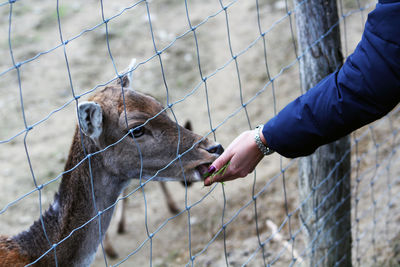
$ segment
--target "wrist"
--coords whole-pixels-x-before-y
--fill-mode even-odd
[[[264,125],[258,125],[255,129],[255,134],[254,139],[257,145],[257,146],[263,154],[264,155],[269,155],[275,152],[274,151],[273,149],[269,148],[266,140],[263,134],[262,135],[262,130]]]
[[[261,141],[264,145],[268,147],[268,144],[262,132],[263,127],[261,127],[259,131],[259,136]]]

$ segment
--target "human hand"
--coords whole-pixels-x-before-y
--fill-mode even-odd
[[[212,164],[209,169],[210,174],[214,173],[224,167],[229,161],[229,164],[225,170],[219,174],[207,177],[204,181],[204,185],[208,186],[215,182],[222,182],[244,177],[251,173],[264,156],[258,147],[254,139],[255,134],[254,129],[250,131],[246,131],[239,135]],[[262,141],[265,142],[264,137],[260,134]]]

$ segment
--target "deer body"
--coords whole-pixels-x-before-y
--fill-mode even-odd
[[[90,101],[81,103],[78,108],[80,129],[76,129],[60,186],[49,209],[42,216],[46,236],[40,220],[36,221],[29,229],[11,238],[0,237],[0,266],[24,266],[37,260],[34,266],[55,266],[56,258],[58,266],[86,266],[90,265],[110,223],[113,211],[112,205],[132,178],[148,179],[152,177],[156,180],[178,180],[199,181],[210,163],[216,158],[217,154],[210,152],[217,145],[176,124],[162,111],[162,107],[154,98],[129,89],[130,82],[129,77],[124,76],[121,81],[105,88],[93,96]],[[178,153],[182,153],[182,157],[174,161]],[[58,244],[55,249],[50,250],[54,244]],[[167,166],[164,170],[158,171]],[[82,161],[88,155],[90,156]]]

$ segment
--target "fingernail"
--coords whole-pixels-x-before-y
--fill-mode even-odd
[[[216,171],[216,167],[212,165],[211,165],[208,170],[207,172],[211,174],[215,172]]]

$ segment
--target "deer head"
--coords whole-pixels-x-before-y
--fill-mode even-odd
[[[159,180],[200,181],[208,166],[223,150],[221,146],[180,126],[167,115],[167,110],[154,98],[131,89],[131,79],[130,75],[125,75],[114,84],[107,87],[93,96],[89,101],[80,103],[78,109],[80,126],[83,133],[90,143],[89,147],[95,147],[94,151],[106,149],[100,153],[105,169],[112,174],[126,180],[136,178]]]

